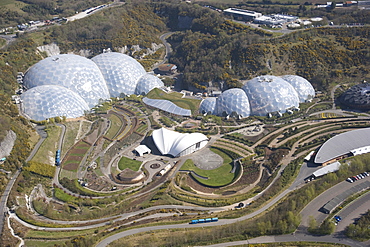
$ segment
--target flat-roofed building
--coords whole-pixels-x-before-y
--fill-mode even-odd
[[[229,8],[225,10],[224,9],[224,14],[227,15],[232,16],[236,19],[240,20],[249,21],[253,20],[258,17],[262,17],[262,13],[260,13],[253,11],[242,9],[233,8]]]

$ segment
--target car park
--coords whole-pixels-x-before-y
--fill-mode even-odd
[[[351,183],[352,183],[358,180],[368,177],[370,174],[368,172],[364,172],[362,173],[358,173],[360,174],[350,177],[349,177],[345,180],[347,181]]]

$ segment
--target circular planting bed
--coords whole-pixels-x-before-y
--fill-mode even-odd
[[[158,169],[160,166],[160,164],[156,163],[155,164],[151,164],[150,167],[152,169]]]

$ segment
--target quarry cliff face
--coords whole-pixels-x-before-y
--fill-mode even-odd
[[[0,144],[0,158],[2,158],[10,155],[11,152],[13,148],[16,138],[16,133],[11,130],[9,130],[6,136],[2,142]]]

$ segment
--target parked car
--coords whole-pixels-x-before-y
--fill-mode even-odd
[[[336,221],[336,222],[340,222],[342,219],[340,216],[336,215],[334,217]]]

